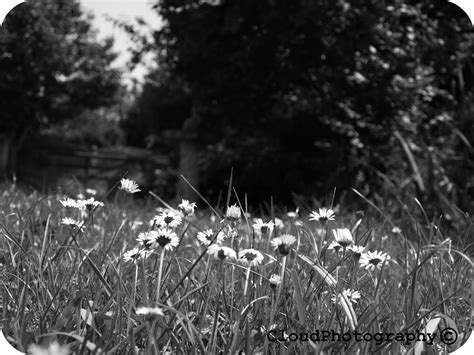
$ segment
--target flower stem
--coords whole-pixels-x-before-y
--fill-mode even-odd
[[[132,288],[132,294],[129,305],[128,313],[127,330],[126,334],[129,334],[130,329],[131,325],[131,321],[132,319],[131,314],[133,306],[134,308],[135,303],[136,291],[136,287],[138,275],[138,262],[135,266],[135,271],[133,283]]]
[[[160,261],[159,268],[157,285],[156,298],[156,302],[159,303],[160,297],[160,291],[162,275],[163,265],[165,250],[163,247],[160,257]]]
[[[245,282],[244,289],[244,294],[243,292],[244,299],[245,299],[247,292],[248,286],[250,275],[251,268],[251,264],[250,263],[247,269]]]

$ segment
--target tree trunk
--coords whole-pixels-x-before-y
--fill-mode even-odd
[[[12,137],[8,135],[4,134],[5,135],[0,135],[0,175],[2,178],[6,176],[9,170],[9,166],[11,154]]]
[[[199,171],[198,160],[199,156],[197,142],[196,143],[197,135],[197,130],[199,118],[196,112],[194,110],[192,114],[183,124],[180,139],[179,171],[177,191],[177,199],[195,200],[197,196],[196,194],[186,181],[181,178],[181,175],[185,177],[188,182],[198,191],[199,185]]]

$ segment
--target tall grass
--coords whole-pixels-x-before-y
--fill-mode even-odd
[[[420,219],[417,211],[406,210],[403,218],[396,219],[368,200],[363,216],[337,206],[335,220],[322,223],[308,219],[309,211],[275,216],[273,204],[267,215],[250,216],[235,192],[229,188],[227,207],[234,201],[243,214],[239,219],[226,219],[226,209],[210,208],[210,201],[199,201],[195,215],[184,216],[182,223],[172,229],[180,240],[176,247],[165,251],[157,246],[136,262],[124,260],[124,253],[139,245],[137,237],[153,228],[150,224],[162,203],[151,197],[146,204],[141,204],[121,190],[115,199],[89,210],[66,209],[59,201],[64,199],[64,195],[41,196],[37,193],[26,194],[12,185],[3,191],[0,201],[0,256],[2,325],[5,336],[18,350],[35,352],[33,343],[44,347],[57,342],[76,354],[153,354],[157,353],[200,354],[256,353],[303,354],[364,354],[373,352],[400,354],[425,350],[435,353],[456,350],[469,337],[472,326],[472,261],[466,253],[468,244],[453,245],[452,238],[433,222]],[[348,332],[371,333],[415,333],[429,331],[438,335],[431,346],[415,340],[383,341],[363,341],[338,339],[336,335],[326,341],[305,339],[305,335],[325,331],[341,334]],[[360,263],[360,255],[349,248],[337,248],[332,229],[349,228],[355,245],[361,246],[361,255],[373,250],[385,253],[391,257],[368,269]],[[207,253],[217,242],[218,232],[225,233],[224,245],[238,252],[248,248],[260,251],[264,258],[262,263],[249,266],[230,256],[222,259]],[[283,255],[269,242],[285,234],[293,235],[297,241],[290,246],[288,255]],[[269,234],[258,233],[252,228],[254,216],[276,224]],[[458,333],[458,340],[449,346],[440,341],[439,334],[448,326]],[[196,234],[209,229],[213,231],[209,247],[200,243]],[[65,216],[82,221],[77,227],[60,224]],[[162,311],[164,315],[140,312],[140,306]],[[280,276],[280,284],[271,284],[270,279],[273,274]],[[469,227],[472,222],[466,214],[464,224]]]

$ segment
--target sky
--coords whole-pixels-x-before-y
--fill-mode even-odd
[[[99,40],[112,35],[115,39],[114,50],[119,53],[119,56],[113,65],[122,68],[129,58],[127,49],[130,45],[130,41],[128,37],[122,30],[114,27],[112,23],[107,20],[105,16],[110,16],[118,19],[127,20],[132,20],[137,17],[141,17],[155,29],[161,28],[161,20],[154,10],[151,8],[149,0],[131,0],[127,1],[121,0],[80,0],[84,10],[92,13],[95,17],[93,25],[98,31]],[[124,72],[124,83],[130,83],[132,78],[142,80],[147,71],[146,65],[139,65],[133,72]],[[148,59],[146,64],[152,66],[152,61]]]

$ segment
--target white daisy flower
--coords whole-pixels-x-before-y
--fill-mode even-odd
[[[167,226],[160,215],[156,215],[150,220],[149,224],[151,229],[157,229],[166,228]]]
[[[238,253],[239,259],[242,263],[248,266],[255,266],[261,264],[264,258],[264,257],[260,251],[253,249],[245,249],[243,250],[242,250]]]
[[[168,229],[160,229],[158,230],[149,232],[153,235],[151,237],[152,239],[154,244],[153,245],[155,248],[160,247],[164,248],[166,250],[171,250],[176,247],[179,243],[179,239],[176,233]]]
[[[360,292],[352,289],[345,289],[347,290],[343,290],[343,294],[353,303],[357,303],[357,300],[361,298],[361,296]]]
[[[292,219],[298,218],[299,214],[299,206],[295,211],[291,211],[287,213],[287,216]]]
[[[140,191],[138,184],[134,181],[130,179],[129,179],[124,178],[120,180],[120,185],[119,189],[120,189],[128,193],[133,194]]]
[[[402,232],[402,231],[398,226],[394,226],[391,231],[392,233],[397,234],[401,234]]]
[[[275,225],[273,226],[278,230],[280,230],[284,228],[284,224],[283,220],[282,220],[279,218],[275,218],[274,221]]]
[[[285,256],[289,254],[291,245],[295,243],[297,239],[293,236],[288,234],[284,234],[279,237],[272,239],[271,244],[274,248],[278,250],[281,255]]]
[[[262,219],[259,218],[255,220],[255,222],[252,227],[258,235],[263,236],[269,234],[271,234],[272,231],[274,226],[273,222],[271,221],[264,223]]]
[[[138,307],[136,310],[136,314],[145,316],[145,320],[151,321],[159,317],[163,317],[164,313],[162,309],[158,307],[149,307],[141,306],[143,307]]]
[[[182,212],[185,216],[190,216],[194,214],[195,206],[196,208],[196,204],[195,202],[191,203],[187,200],[185,200],[183,199],[181,203],[178,206],[178,210]]]
[[[342,245],[341,245],[336,241],[332,241],[328,247],[328,250],[333,250],[337,252],[343,249]]]
[[[212,229],[208,229],[197,234],[197,238],[201,244],[205,246],[209,246],[214,238],[215,237],[214,233]],[[216,238],[215,243],[218,244],[222,244],[224,240],[225,236],[223,232],[219,231]]]
[[[29,345],[28,350],[28,354],[33,355],[66,355],[70,354],[70,349],[68,345],[61,345],[55,340],[54,340],[45,347],[35,344],[33,344]],[[14,353],[18,353],[20,352],[16,352]]]
[[[72,228],[78,228],[82,231],[84,228],[84,226],[80,224],[82,223],[68,217],[63,217],[61,223],[62,224],[66,225]]]
[[[64,200],[61,200],[59,201],[64,207],[69,208],[78,208],[78,204],[77,201],[68,197]]]
[[[134,248],[124,253],[123,258],[126,262],[130,261],[134,263],[138,263],[136,262],[141,259],[145,259],[149,254],[143,250],[138,248]]]
[[[144,224],[143,221],[139,220],[135,220],[130,222],[131,228],[132,230],[136,230],[140,228]]]
[[[94,196],[97,194],[97,190],[90,188],[86,188],[85,192],[89,195]]]
[[[349,301],[355,304],[361,296],[360,292],[355,290],[349,289],[347,289],[342,291],[342,292],[349,300]],[[335,295],[332,297],[332,301],[335,303],[338,301],[340,301],[341,295]]]
[[[353,240],[352,235],[349,229],[345,228],[339,228],[332,231],[335,238],[335,241],[339,243],[344,249],[353,243]]]
[[[279,275],[273,274],[272,274],[269,280],[270,284],[270,285],[272,288],[276,288],[281,282],[281,277]]]
[[[231,206],[230,206],[227,208],[225,217],[229,220],[234,222],[240,219],[241,217],[241,211],[239,207],[235,204]]]
[[[141,233],[139,234],[137,240],[142,248],[146,250],[149,250],[154,246],[155,242],[154,243],[155,237],[156,232],[155,234],[153,231],[149,231],[151,232],[147,232]]]
[[[92,197],[91,198],[83,200],[78,200],[77,202],[78,208],[90,211],[96,208],[105,206],[104,205],[104,203],[96,200],[94,199],[96,198]]]
[[[182,218],[180,214],[176,211],[168,209],[165,209],[160,215],[155,217],[156,223],[158,225],[166,225],[167,227],[174,228],[178,226],[182,223]]]
[[[309,216],[310,216],[310,220],[316,220],[320,222],[322,224],[324,224],[328,221],[336,219],[335,218],[335,214],[334,210],[326,208],[322,207],[324,208],[319,208],[318,212],[312,211]]]
[[[359,261],[361,267],[365,267],[367,269],[372,271],[376,269],[381,269],[382,265],[386,260],[387,262],[391,260],[390,256],[386,253],[378,251],[372,252],[368,251],[368,252],[362,254],[362,255]]]
[[[207,253],[221,260],[228,259],[237,259],[237,257],[236,252],[232,249],[228,247],[222,246],[215,244],[211,244],[213,245],[210,245],[207,251]]]
[[[361,256],[365,249],[365,247],[357,245],[352,245],[347,248],[351,251],[358,260]]]

